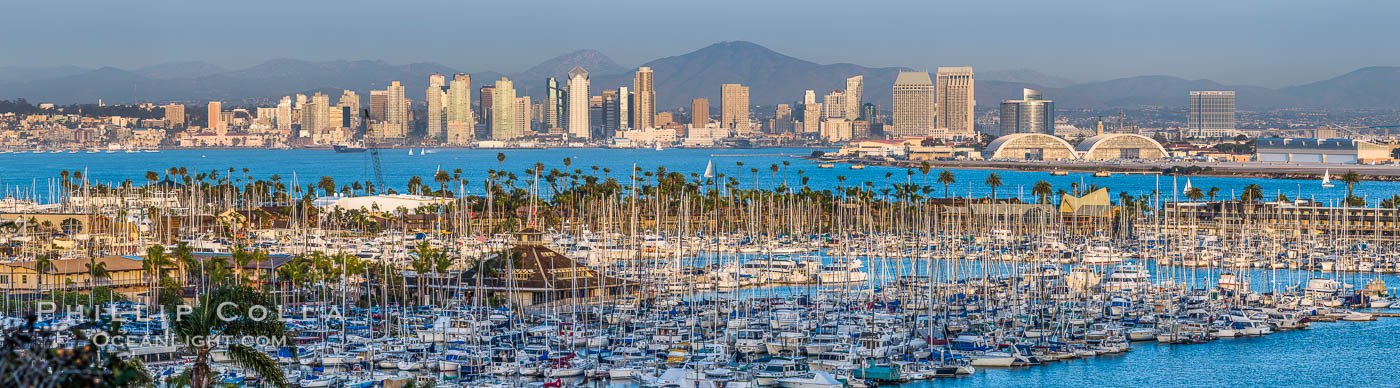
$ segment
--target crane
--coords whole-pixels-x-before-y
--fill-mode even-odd
[[[368,120],[369,116],[369,109],[364,109],[362,113],[363,121],[366,129],[364,137],[365,145],[368,151],[369,156],[373,171],[374,184],[381,190],[387,190],[383,176],[381,158],[379,149],[370,144],[370,137],[373,126],[369,124]]]

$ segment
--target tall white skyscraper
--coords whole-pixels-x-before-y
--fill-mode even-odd
[[[1227,136],[1236,130],[1235,105],[1235,91],[1190,91],[1190,97],[1188,121],[1187,125],[1189,135],[1196,137],[1222,137]]]
[[[277,107],[276,118],[276,129],[283,131],[289,131],[292,127],[292,100],[290,96],[284,96],[281,100]]]
[[[590,95],[589,74],[582,68],[577,66],[568,72],[567,123],[567,132],[570,138],[587,139],[591,138],[589,109],[588,102]]]
[[[385,120],[384,133],[383,137],[397,139],[401,139],[407,137],[408,119],[408,110],[410,101],[404,95],[405,90],[403,85],[398,81],[393,81],[387,89],[387,97],[385,105]]]
[[[927,72],[900,72],[893,87],[893,95],[892,124],[885,133],[895,137],[929,136],[935,124],[935,116],[934,103],[935,87]]]
[[[973,135],[975,128],[975,89],[972,67],[939,67],[937,74],[936,128],[943,128],[947,130],[947,135],[951,137],[965,137]]]
[[[846,119],[853,121],[858,120],[861,115],[861,110],[863,94],[863,76],[857,76],[847,78],[846,82],[845,97],[845,110],[844,115]]]
[[[425,97],[427,105],[426,115],[425,119],[427,123],[427,138],[445,139],[446,112],[446,104],[447,96],[444,88],[446,85],[446,80],[444,75],[440,73],[431,74]]]
[[[470,98],[472,94],[470,75],[466,74],[456,74],[450,82],[447,93],[446,120],[446,140],[449,144],[462,145],[469,143],[474,136],[474,119]]]
[[[510,140],[515,139],[522,135],[524,131],[517,131],[516,126],[515,108],[517,104],[515,90],[511,81],[504,76],[496,81],[492,91],[491,121],[490,132],[493,140]]]
[[[842,118],[846,116],[847,105],[846,100],[847,97],[844,91],[836,90],[828,94],[824,97],[823,104],[825,112],[823,117],[832,118]]]

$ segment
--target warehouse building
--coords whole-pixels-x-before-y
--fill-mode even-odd
[[[1352,164],[1390,160],[1391,147],[1352,139],[1275,138],[1261,138],[1256,141],[1256,160],[1262,162]]]

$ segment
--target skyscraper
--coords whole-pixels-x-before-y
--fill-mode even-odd
[[[470,75],[466,74],[455,74],[449,85],[447,93],[446,120],[446,141],[450,144],[460,145],[469,143],[474,134],[474,120],[470,97],[472,93]]]
[[[863,94],[863,76],[857,76],[847,78],[846,82],[845,97],[845,118],[852,121],[860,119],[861,109]]]
[[[632,120],[632,113],[635,109],[633,105],[634,101],[632,94],[626,86],[618,88],[618,114],[617,116],[619,121],[617,130],[624,131],[631,129],[635,121]]]
[[[429,85],[426,91],[425,99],[427,104],[426,118],[427,126],[427,137],[432,138],[441,139],[445,139],[446,111],[446,105],[447,95],[444,89],[446,85],[446,79],[444,75],[440,73],[435,73],[430,76]]]
[[[532,105],[530,96],[526,95],[515,98],[514,118],[515,122],[514,127],[518,137],[524,136],[526,131],[531,129],[531,124],[533,116],[531,111]]]
[[[357,128],[361,125],[360,99],[356,92],[349,90],[344,90],[336,105],[342,110],[342,117],[344,122],[342,126],[353,129]]]
[[[588,72],[580,67],[576,66],[568,72],[568,113],[567,132],[570,138],[591,139],[591,130],[588,102],[590,96]]]
[[[825,96],[823,101],[824,111],[824,117],[829,118],[844,118],[848,109],[846,101],[846,96],[843,90],[835,90]]]
[[[491,136],[493,140],[510,140],[518,138],[521,134],[516,127],[515,108],[517,104],[512,82],[505,77],[496,81],[489,95],[491,100]],[[487,95],[483,88],[483,96]],[[484,96],[483,105],[485,100]]]
[[[975,93],[973,73],[972,67],[940,67],[937,72],[936,113],[936,128],[943,128],[947,130],[949,136],[955,137],[972,135],[975,129],[974,121],[975,117]]]
[[[563,128],[561,117],[566,98],[564,97],[557,81],[554,77],[548,77],[546,84],[546,94],[542,103],[542,108],[543,124],[546,129]]]
[[[654,120],[657,110],[655,105],[656,93],[654,89],[654,81],[652,68],[646,67],[640,67],[634,75],[633,88],[635,95],[635,128],[640,129],[651,129],[655,127]]]
[[[173,103],[164,106],[165,119],[171,128],[180,128],[185,126],[185,116],[184,105]]]
[[[707,125],[709,121],[709,104],[707,99],[703,98],[694,98],[691,103],[691,125],[695,127],[703,127]]]
[[[771,131],[776,134],[788,133],[793,131],[793,120],[791,107],[787,104],[777,104],[775,111],[774,125]]]
[[[494,123],[492,112],[495,106],[493,98],[494,90],[494,85],[483,85],[479,91],[479,98],[480,114],[478,115],[486,124]]]
[[[386,91],[384,138],[402,139],[407,136],[408,121],[409,101],[405,96],[405,90],[403,85],[398,81],[392,81]]]
[[[603,103],[602,115],[603,113],[602,126],[602,132],[594,134],[594,137],[601,138],[607,137],[607,133],[618,131],[620,130],[620,114],[626,111],[619,106],[621,101],[618,95],[618,90],[604,90],[600,93]]]
[[[1054,112],[1053,101],[1043,99],[1039,91],[1031,89],[1023,89],[1023,100],[1004,100],[1000,106],[1000,131],[998,136],[1004,136],[1017,133],[1032,133],[1053,134],[1054,128]]]
[[[276,116],[276,128],[280,131],[290,131],[292,124],[292,100],[290,96],[284,96],[280,101],[277,107]]]
[[[381,122],[385,121],[385,108],[386,110],[388,95],[386,90],[372,90],[370,93],[370,115],[369,119],[372,121]],[[382,134],[378,134],[375,136],[382,136]]]
[[[1190,136],[1199,137],[1225,137],[1236,130],[1235,107],[1235,91],[1191,91],[1189,94],[1190,98],[1187,128]]]
[[[749,88],[738,84],[723,84],[721,93],[722,103],[721,119],[720,124],[726,128],[741,130],[747,130],[749,122]]]
[[[208,102],[207,111],[207,128],[217,131],[222,131],[225,129],[224,124],[221,120],[222,113],[221,106],[221,102],[215,101]]]
[[[590,133],[599,134],[600,137],[606,130],[606,105],[605,96],[600,95],[589,97],[587,106],[589,122]]]
[[[927,72],[900,72],[893,87],[893,108],[892,127],[885,132],[892,137],[929,136],[935,123],[934,97],[935,88]]]

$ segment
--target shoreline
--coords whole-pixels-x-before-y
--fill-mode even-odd
[[[1318,165],[1249,163],[1193,163],[1149,162],[1118,163],[1054,162],[956,160],[929,160],[932,169],[972,170],[979,169],[1006,170],[1026,172],[1045,172],[1090,173],[1107,172],[1113,174],[1220,177],[1227,178],[1252,178],[1302,180],[1321,180],[1323,175],[1334,170],[1333,179],[1351,170],[1366,177],[1371,181],[1400,181],[1400,166],[1388,165]],[[922,161],[905,160],[881,161],[850,159],[808,159],[816,163],[840,163],[876,167],[919,168]],[[1208,172],[1168,174],[1161,171],[1172,167],[1209,167]]]

